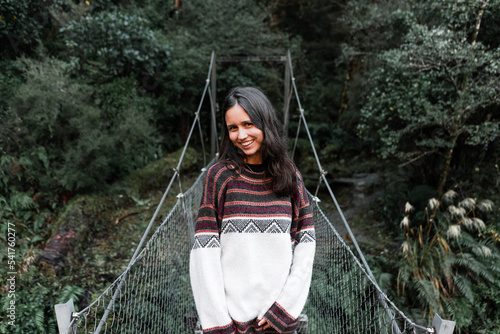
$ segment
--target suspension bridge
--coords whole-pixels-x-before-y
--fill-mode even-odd
[[[417,333],[430,333],[447,334],[453,332],[448,330],[422,327],[414,322],[395,306],[378,285],[349,226],[329,184],[317,154],[295,83],[290,52],[286,56],[272,57],[246,57],[240,59],[217,57],[213,51],[205,86],[184,149],[173,175],[127,268],[98,298],[79,312],[74,312],[72,301],[55,306],[60,333],[121,333],[169,333],[173,334],[202,333],[197,327],[195,306],[190,284],[189,271],[189,255],[193,240],[195,221],[202,193],[207,168],[217,157],[216,105],[215,94],[216,62],[227,61],[280,61],[285,63],[284,112],[286,129],[290,102],[294,96],[300,114],[299,124],[292,152],[293,158],[300,129],[304,127],[318,167],[319,182],[326,186],[336,208],[335,219],[344,224],[354,247],[349,247],[336,230],[333,223],[321,209],[318,196],[319,183],[314,194],[308,193],[313,209],[317,246],[311,286],[308,301],[303,311],[304,316],[297,332],[314,334]],[[149,238],[152,227],[165,200],[175,182],[180,182],[180,171],[186,150],[196,129],[202,134],[200,112],[207,95],[210,103],[211,115],[211,152],[214,159],[205,166],[192,186],[186,191],[177,195],[177,201],[167,216]],[[444,328],[441,322],[434,327]]]

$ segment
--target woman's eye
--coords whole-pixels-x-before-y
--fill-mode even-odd
[[[246,123],[246,127],[250,127],[254,124],[251,123]]]

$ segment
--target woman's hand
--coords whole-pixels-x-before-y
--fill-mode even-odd
[[[266,329],[271,326],[269,325],[271,324],[267,323],[267,320],[266,319],[262,319],[258,324],[258,326],[263,327],[261,328]]]

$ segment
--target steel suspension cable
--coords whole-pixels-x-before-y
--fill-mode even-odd
[[[99,334],[109,314],[115,303],[116,299],[127,276],[141,249],[143,244],[146,239],[149,232],[154,223],[161,208],[170,190],[175,179],[179,177],[179,171],[186,151],[191,139],[195,127],[199,119],[199,115],[210,81],[210,76],[213,66],[215,66],[215,61],[214,52],[212,55],[206,82],[198,108],[195,114],[195,118],[192,125],[187,139],[177,165],[174,169],[174,173],[167,188],[162,197],[143,235],[125,271],[119,278],[120,282],[108,305],[108,306],[102,317],[96,330],[94,333]],[[83,312],[93,305],[89,305]],[[71,325],[76,319],[75,317],[70,324]]]
[[[218,136],[216,120],[217,119],[216,110],[214,109],[215,103],[213,100],[214,98],[212,95],[212,91],[208,89],[210,103],[212,107],[211,106],[212,122],[212,127],[214,130],[214,134],[213,134],[216,144],[218,140]],[[219,151],[219,147],[220,146],[216,145],[216,155],[218,155]],[[214,57],[214,53],[212,53],[213,58]],[[215,67],[215,62],[214,65]]]
[[[393,313],[388,309],[386,301],[389,301],[394,308],[398,311],[403,318],[415,327],[426,330],[426,328],[413,323],[410,319],[391,302],[379,286],[360,248],[337,200],[326,178],[326,173],[322,167],[310,132],[299,97],[292,66],[291,57],[288,56],[288,64],[291,76],[292,84],[300,113],[300,119],[303,121],[306,132],[319,169],[320,174],[329,192],[332,199],[353,243],[370,279],[372,280],[380,297],[380,301],[387,311],[393,325],[393,329],[397,334],[401,333],[397,324]],[[287,54],[290,55],[289,49]]]
[[[293,69],[291,61],[291,57],[289,57],[289,64],[292,81],[292,84],[300,113],[300,118],[304,124],[305,129],[313,151],[314,155],[320,174],[324,176],[324,171],[322,167],[308,126],[307,121],[304,114],[304,110],[302,107],[295,80],[293,73]],[[365,259],[344,216],[340,207],[337,202],[335,197],[332,191],[330,194],[341,216],[343,222],[356,248],[363,263],[368,270],[371,276],[373,276]],[[325,184],[328,185],[328,183],[324,177]]]
[[[199,117],[197,117],[198,119],[198,124],[199,132],[201,140],[202,149],[203,155],[204,167],[206,164],[206,152],[203,137],[203,133],[201,125],[201,122]]]

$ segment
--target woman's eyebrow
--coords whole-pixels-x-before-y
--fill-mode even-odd
[[[246,119],[248,120],[244,120],[240,122],[240,124],[253,123],[251,120],[252,119]],[[235,124],[231,123],[226,123],[227,127],[232,126],[236,126]]]

